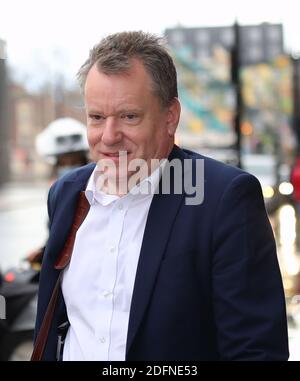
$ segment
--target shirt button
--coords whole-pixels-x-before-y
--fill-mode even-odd
[[[111,296],[112,295],[112,291],[104,291],[103,296],[106,298]]]
[[[123,205],[121,204],[119,204],[118,207],[119,210],[123,210]]]
[[[105,341],[106,341],[104,337],[101,337],[100,340],[101,343],[105,343]]]
[[[113,253],[115,252],[115,246],[111,246],[110,248],[110,252]]]

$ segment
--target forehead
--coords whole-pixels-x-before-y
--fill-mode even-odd
[[[87,76],[85,86],[85,98],[87,103],[93,102],[97,99],[98,102],[106,102],[115,103],[125,102],[142,103],[155,96],[153,90],[153,85],[152,80],[142,64],[137,60],[132,60],[130,68],[124,72],[113,74],[107,74],[98,70],[96,64],[91,68]]]

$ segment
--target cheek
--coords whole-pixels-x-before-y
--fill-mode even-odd
[[[100,135],[99,131],[98,131],[95,129],[88,129],[87,132],[87,138],[90,146],[94,146],[100,139],[101,138]]]
[[[148,151],[150,147],[151,143],[151,138],[144,134],[138,134],[130,139],[130,140],[134,145],[136,153],[137,153],[142,157],[144,153]]]

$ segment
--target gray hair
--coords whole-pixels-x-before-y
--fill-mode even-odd
[[[130,32],[123,32],[110,35],[103,39],[91,49],[89,57],[79,70],[77,76],[81,87],[83,90],[88,73],[96,63],[98,70],[108,75],[121,73],[130,69],[130,61],[135,58],[141,61],[152,80],[154,93],[158,96],[163,107],[169,105],[173,99],[178,97],[177,82],[177,75],[174,63],[164,44],[164,40],[154,35],[140,31],[134,31]]]

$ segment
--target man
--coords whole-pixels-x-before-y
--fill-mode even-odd
[[[91,52],[89,58],[79,71],[79,76],[84,92],[87,117],[87,134],[93,160],[99,164],[90,164],[62,178],[50,190],[48,204],[51,229],[41,274],[36,333],[40,333],[42,321],[59,274],[63,271],[62,282],[42,356],[42,360],[56,360],[58,328],[65,320],[69,322],[62,356],[63,360],[285,360],[288,356],[287,332],[285,302],[273,235],[266,213],[259,183],[256,178],[240,170],[179,148],[173,142],[180,115],[175,68],[172,60],[158,38],[141,32],[125,32],[112,35],[101,41]],[[89,204],[89,210],[76,235],[70,263],[64,270],[56,270],[54,266],[64,246],[72,225],[79,193],[84,191]],[[192,203],[193,190],[197,193],[204,186],[204,195]],[[166,176],[169,161],[182,169],[181,174],[176,168]],[[139,192],[145,184],[156,192]],[[169,159],[152,167],[153,159],[167,159]],[[197,184],[178,191],[180,184]],[[202,170],[198,163],[204,163],[204,178],[200,181]],[[137,162],[143,170],[140,177]],[[130,184],[135,175],[138,179]]]

